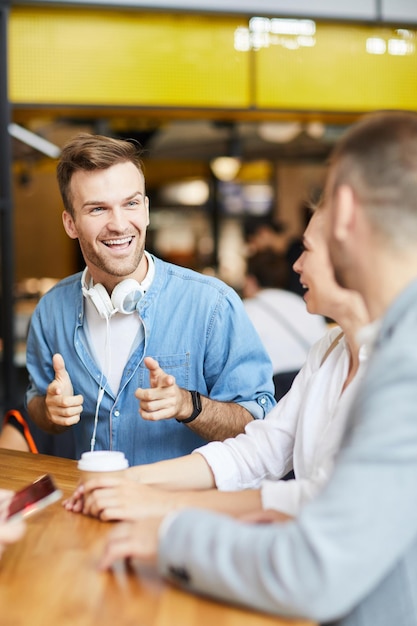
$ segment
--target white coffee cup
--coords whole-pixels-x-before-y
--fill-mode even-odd
[[[109,476],[109,475],[122,476],[124,472],[128,467],[128,462],[123,452],[108,450],[98,450],[100,451],[83,452],[78,462],[78,468],[81,472],[83,482],[92,477],[97,477],[99,474]]]

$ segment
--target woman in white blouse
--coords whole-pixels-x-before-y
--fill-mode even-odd
[[[357,332],[369,321],[365,306],[359,294],[342,288],[335,281],[326,246],[324,213],[319,209],[314,214],[304,234],[304,249],[294,267],[305,290],[304,298],[309,312],[334,319],[338,326],[332,328],[311,348],[306,362],[294,381],[290,390],[264,420],[255,420],[246,426],[245,433],[223,442],[211,442],[185,457],[129,468],[125,479],[103,478],[93,479],[77,490],[65,504],[68,509],[96,516],[104,520],[134,520],[145,516],[162,515],[171,510],[190,506],[207,508],[239,516],[261,509],[272,509],[281,513],[283,517],[296,515],[302,505],[315,496],[327,481],[340,445],[349,408],[365,368],[367,346],[358,347]],[[279,480],[292,469],[295,475],[294,480]]]

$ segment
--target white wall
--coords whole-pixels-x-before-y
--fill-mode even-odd
[[[381,7],[383,20],[388,22],[409,23],[417,24],[417,0],[382,0]]]
[[[51,4],[57,5],[62,4],[100,6],[131,7],[155,9],[211,12],[290,17],[303,17],[319,19],[379,21],[417,23],[417,0],[263,0],[12,0],[11,5],[28,4],[46,5]]]

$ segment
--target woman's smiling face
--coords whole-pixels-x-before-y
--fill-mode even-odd
[[[332,318],[335,309],[335,305],[339,303],[342,289],[336,283],[332,266],[330,260],[326,239],[326,211],[320,208],[313,215],[303,236],[303,251],[293,266],[294,271],[299,274],[301,283],[305,290],[304,297],[308,311],[313,314],[318,314]]]

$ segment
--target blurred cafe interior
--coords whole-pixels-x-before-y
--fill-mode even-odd
[[[20,401],[19,375],[25,364],[25,337],[31,313],[40,296],[59,280],[83,267],[77,243],[67,237],[61,223],[62,206],[55,177],[56,160],[64,143],[80,130],[136,140],[141,144],[151,213],[147,247],[164,259],[217,275],[240,292],[244,275],[247,235],[262,223],[283,229],[288,238],[297,238],[304,228],[306,203],[319,198],[331,148],[348,126],[365,112],[380,109],[417,109],[417,4],[407,0],[294,0],[288,3],[283,0],[205,0],[36,1],[0,0],[0,142],[2,407],[6,408]]]

